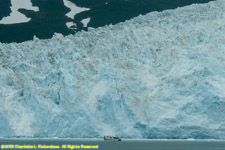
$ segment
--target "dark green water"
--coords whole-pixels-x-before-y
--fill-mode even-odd
[[[39,7],[40,11],[36,12],[23,9],[18,10],[32,20],[26,23],[22,23],[6,25],[0,24],[0,42],[8,43],[11,42],[22,42],[28,40],[32,40],[34,35],[41,39],[51,38],[55,32],[64,34],[62,35],[74,34],[78,31],[83,30],[87,30],[87,27],[84,27],[80,20],[90,17],[91,19],[88,25],[90,27],[99,27],[110,24],[114,24],[128,20],[141,14],[143,15],[150,12],[155,11],[161,11],[167,9],[172,9],[188,5],[195,3],[206,3],[213,0],[69,0],[74,3],[80,7],[90,8],[90,10],[82,12],[76,15],[75,15],[74,19],[68,18],[64,15],[70,11],[70,9],[64,6],[63,0],[32,0],[32,5]],[[0,7],[6,10],[1,9],[0,16],[7,12],[9,13],[9,9],[5,8],[10,6],[8,2],[10,0],[1,0]],[[77,24],[77,30],[72,30],[66,27],[66,22],[73,22]]]
[[[74,146],[89,145],[94,146],[98,145],[98,150],[225,150],[225,141],[200,141],[178,140],[171,140],[167,141],[163,140],[123,140],[120,142],[109,142],[101,140],[85,140],[79,139],[81,140],[65,139],[13,139],[1,139],[0,141],[0,145],[34,145],[38,148],[38,145],[49,145],[60,146],[62,150],[62,145],[66,145],[68,147],[68,145]],[[69,149],[70,148],[65,148],[65,149]]]
[[[10,0],[0,0],[0,20],[5,16],[7,16],[11,11],[10,7],[11,5]]]

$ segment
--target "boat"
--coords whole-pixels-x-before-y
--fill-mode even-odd
[[[104,140],[107,141],[120,141],[122,140],[118,137],[108,136],[104,136]]]

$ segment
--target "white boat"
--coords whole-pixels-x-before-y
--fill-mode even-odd
[[[108,136],[104,136],[104,140],[109,141],[120,141],[122,140],[118,137]]]

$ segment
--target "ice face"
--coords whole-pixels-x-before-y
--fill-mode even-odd
[[[101,137],[105,135],[112,135],[131,138],[210,138],[225,139],[225,133],[225,29],[225,0],[218,0],[205,4],[193,5],[173,10],[166,10],[162,12],[153,12],[116,25],[111,25],[95,29],[89,28],[88,32],[83,31],[76,34],[64,37],[54,37],[48,40],[40,40],[36,38],[32,41],[20,43],[0,44],[0,127],[8,128],[0,132],[0,136],[54,137]]]

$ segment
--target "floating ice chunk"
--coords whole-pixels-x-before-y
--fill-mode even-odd
[[[75,23],[71,22],[67,22],[66,25],[69,29],[76,29],[77,25]]]
[[[77,5],[73,3],[68,0],[63,0],[65,6],[71,9],[71,11],[70,12],[66,14],[66,16],[72,19],[74,19],[74,17],[75,15],[80,13],[81,12],[86,11],[91,9],[82,7],[75,6]]]
[[[31,0],[11,0],[11,5],[12,3],[11,9],[12,13],[11,11],[10,16],[5,17],[0,20],[0,24],[10,24],[21,23],[28,22],[32,19],[31,18],[27,18],[24,14],[20,13],[18,10],[22,8],[23,9],[32,10],[36,12],[39,11],[39,8],[35,6],[36,7],[32,6],[32,4]]]
[[[54,33],[54,36],[61,37],[62,37],[64,36],[60,33]]]
[[[84,19],[81,21],[83,25],[83,27],[87,27],[88,23],[90,22],[90,18],[85,18],[87,19]]]

